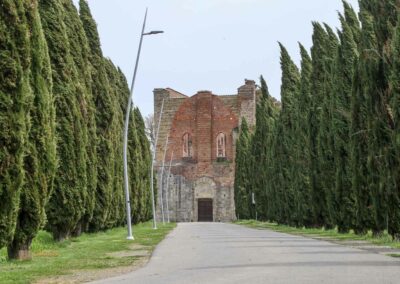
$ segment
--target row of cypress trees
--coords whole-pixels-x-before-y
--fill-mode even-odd
[[[8,246],[9,258],[29,258],[29,250],[32,240],[43,227],[52,233],[55,240],[60,240],[86,232],[105,230],[125,223],[123,184],[122,137],[125,109],[129,94],[128,84],[122,71],[103,56],[96,24],[85,0],[81,0],[79,13],[72,0],[4,0],[0,6],[0,212],[0,247]],[[145,134],[143,118],[137,108],[132,116],[129,137],[129,160],[133,223],[150,219],[149,172],[151,161],[150,146]]]
[[[237,160],[235,190],[236,208],[239,218],[254,218],[257,210],[259,218],[293,226],[337,228],[339,232],[345,233],[352,230],[359,234],[365,234],[370,230],[376,235],[381,235],[386,230],[396,239],[400,239],[400,60],[400,39],[399,2],[394,0],[359,0],[360,10],[359,16],[348,3],[344,2],[344,13],[339,15],[341,26],[335,33],[327,24],[313,23],[311,57],[300,43],[301,61],[301,70],[294,64],[284,46],[280,44],[282,76],[281,95],[282,105],[278,108],[272,103],[265,81],[261,77],[261,93],[256,112],[257,123],[254,131],[249,130],[244,120],[237,146]],[[251,193],[256,195],[256,205],[252,204]]]

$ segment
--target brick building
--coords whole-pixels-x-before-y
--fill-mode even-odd
[[[250,127],[255,125],[256,93],[255,81],[245,80],[245,84],[238,89],[238,93],[234,95],[218,96],[209,91],[200,91],[191,98],[170,88],[154,90],[154,117],[156,125],[163,107],[158,141],[155,168],[157,172],[159,189],[157,207],[158,221],[161,217],[161,209],[167,217],[167,209],[171,221],[183,222],[198,221],[231,221],[235,219],[234,192],[235,147],[239,132],[239,126],[243,117],[247,120]],[[161,204],[160,191],[163,187],[163,201]],[[165,161],[164,173],[162,169],[163,161]],[[170,174],[168,177],[170,164]]]

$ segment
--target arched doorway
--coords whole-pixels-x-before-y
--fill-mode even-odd
[[[216,199],[216,185],[212,178],[206,177],[200,177],[194,184],[194,220],[200,222],[213,222],[216,216],[216,202],[214,202]]]

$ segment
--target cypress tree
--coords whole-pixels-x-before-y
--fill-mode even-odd
[[[246,219],[251,218],[250,213],[251,208],[252,204],[250,185],[250,178],[251,163],[248,162],[251,161],[250,146],[250,135],[246,119],[243,118],[241,126],[239,138],[237,142],[236,149],[236,157],[235,174],[234,191],[236,213],[239,219]]]
[[[256,107],[256,125],[254,133],[251,138],[251,151],[250,153],[253,160],[256,156],[258,163],[252,163],[251,180],[251,184],[250,186],[257,196],[260,202],[256,202],[257,210],[261,219],[272,219],[275,205],[272,199],[273,193],[272,182],[271,178],[275,177],[272,172],[273,168],[269,160],[271,148],[273,129],[277,113],[272,104],[272,100],[269,93],[267,85],[262,75],[260,79],[261,85],[261,94]]]
[[[236,148],[236,154],[243,157],[247,154],[248,155],[245,159],[246,163],[241,158],[241,169],[235,168],[235,175],[237,173],[241,175],[244,169],[249,175],[238,180],[239,185],[236,185],[236,178],[235,181],[235,190],[241,195],[235,198],[235,206],[237,206],[236,213],[237,217],[241,219],[246,219],[255,218],[255,212],[256,210],[259,219],[267,219],[267,209],[269,205],[267,197],[267,166],[266,168],[267,160],[266,134],[264,131],[266,124],[267,114],[266,105],[267,101],[266,92],[268,92],[264,79],[261,78],[265,88],[261,87],[261,93],[256,101],[256,124],[253,130],[249,129],[247,122],[242,121],[240,127],[241,132],[242,130],[244,126],[247,137],[246,143],[252,143],[249,145],[241,145],[240,149]],[[257,166],[249,161],[253,161],[257,155],[260,164]],[[254,194],[257,201],[254,207],[251,203],[252,199],[252,194]],[[244,168],[247,164],[251,163],[249,172]],[[247,178],[250,182],[248,183],[246,189],[244,179]],[[240,204],[240,198],[243,198],[243,204]],[[240,131],[239,136],[243,135]]]
[[[122,95],[119,90],[119,76],[118,71],[114,64],[108,59],[104,59],[104,65],[107,76],[107,79],[109,83],[109,96],[111,100],[113,113],[113,119],[109,122],[111,125],[110,131],[113,133],[110,137],[112,145],[114,145],[113,153],[114,157],[111,171],[112,180],[110,212],[105,225],[105,228],[111,228],[121,223],[121,221],[125,215],[124,213],[123,178],[123,155],[122,151],[123,139],[123,128],[124,116],[121,107],[121,97]]]
[[[0,144],[2,145],[0,149],[0,198],[1,202],[0,211],[0,247],[5,246],[12,240],[16,226],[20,199],[20,193],[23,182],[24,174],[24,167],[23,158],[25,153],[29,107],[32,97],[32,92],[29,85],[30,59],[30,54],[31,50],[28,35],[28,28],[26,22],[24,7],[24,1],[20,0],[8,0],[2,2],[0,6],[0,127],[1,131],[0,138]]]
[[[266,123],[264,127],[264,131],[266,131],[267,150],[266,155],[267,159],[266,163],[268,171],[266,175],[267,181],[271,181],[267,185],[267,189],[269,193],[269,205],[268,209],[269,219],[272,221],[277,221],[280,213],[281,204],[278,198],[280,187],[280,182],[282,179],[280,178],[281,172],[282,173],[278,159],[276,159],[276,152],[278,148],[279,143],[276,138],[277,129],[278,121],[281,109],[281,105],[277,108],[272,108],[272,102],[268,90],[266,83],[261,76],[261,88],[264,94],[267,99],[267,107],[270,111],[267,113],[271,114],[267,116]],[[268,144],[270,146],[268,149]]]
[[[266,126],[267,112],[266,106],[267,102],[267,98],[265,92],[268,92],[265,84],[265,89],[262,87],[260,98],[257,102],[256,109],[256,127],[251,134],[247,122],[242,122],[240,129],[244,127],[247,132],[247,138],[246,143],[250,142],[252,145],[241,145],[240,154],[237,147],[236,154],[244,156],[247,153],[246,161],[248,165],[250,160],[257,156],[259,159],[260,165],[256,166],[252,163],[252,171],[248,172],[249,176],[247,177],[250,181],[246,188],[243,179],[241,182],[240,187],[235,188],[245,201],[242,210],[237,211],[238,218],[245,219],[255,217],[255,211],[256,209],[260,219],[266,218],[266,211],[268,207],[268,200],[266,199],[267,169],[266,165],[267,161],[266,133],[264,131]],[[256,203],[256,208],[250,204],[252,203],[251,196],[252,192],[258,200]],[[244,170],[245,165],[242,160],[242,170]],[[239,196],[237,202],[239,203]],[[249,192],[250,196],[246,193]],[[241,206],[238,203],[237,206]]]
[[[138,108],[133,108],[131,116],[131,121],[129,126],[128,141],[128,162],[131,200],[132,206],[132,222],[137,223],[143,221],[147,221],[151,215],[150,178],[151,155],[149,142],[145,133],[145,128],[143,118]],[[121,124],[123,126],[126,109],[126,105],[130,92],[126,78],[120,69],[118,69],[116,76],[118,76],[118,85],[120,97],[120,107],[122,115],[121,118]],[[123,222],[125,222],[125,213],[123,212]]]
[[[301,71],[300,86],[298,92],[297,105],[295,123],[296,140],[295,157],[295,179],[294,188],[298,191],[297,200],[297,208],[299,220],[299,223],[307,227],[311,227],[313,218],[312,213],[310,175],[310,168],[309,139],[309,114],[311,107],[311,86],[312,64],[311,58],[303,45],[299,44],[301,56]]]
[[[83,140],[81,146],[86,149],[85,155],[86,165],[86,185],[87,191],[81,191],[82,195],[82,201],[84,202],[85,212],[74,231],[75,236],[79,235],[82,230],[87,231],[89,222],[92,218],[95,204],[95,196],[97,184],[97,162],[96,149],[97,141],[95,115],[95,107],[91,87],[91,68],[89,60],[89,46],[84,29],[77,10],[75,6],[71,0],[63,0],[62,3],[67,16],[65,19],[66,32],[69,40],[70,50],[78,76],[76,83],[78,92],[77,92],[82,121],[81,120]]]
[[[364,97],[361,91],[362,84],[359,72],[359,60],[356,61],[357,72],[355,72],[353,80],[351,104],[351,116],[350,139],[350,170],[352,174],[351,182],[352,186],[351,190],[353,191],[356,197],[356,214],[355,223],[353,228],[356,234],[365,234],[371,226],[371,195],[368,189],[366,180],[367,172],[366,166],[367,158],[367,148],[368,144],[365,121],[366,117],[366,109]]]
[[[298,69],[290,57],[287,51],[283,45],[279,43],[281,51],[281,62],[282,76],[281,93],[282,107],[278,124],[278,135],[277,139],[280,143],[281,150],[279,152],[280,155],[276,157],[281,164],[282,173],[281,177],[284,179],[280,182],[283,185],[280,191],[283,195],[282,222],[293,225],[298,225],[301,218],[299,215],[297,203],[298,199],[298,188],[294,188],[295,162],[295,151],[296,147],[295,126],[296,122],[295,117],[297,105],[297,97],[300,80],[300,74]]]
[[[110,93],[110,87],[104,62],[105,63],[101,49],[99,37],[96,24],[91,14],[88,4],[85,0],[80,0],[80,16],[90,48],[89,58],[92,74],[92,84],[91,86],[93,99],[95,103],[96,110],[95,114],[98,143],[97,148],[97,185],[95,197],[96,197],[93,217],[90,223],[90,231],[96,231],[105,228],[110,214],[113,189],[114,155],[114,146],[112,143],[114,134],[113,131],[113,124],[115,108]]]
[[[145,133],[145,127],[143,118],[138,108],[134,108],[132,112],[128,142],[128,162],[130,181],[130,189],[132,208],[132,222],[137,223],[149,220],[151,216],[151,207],[150,184],[150,174],[151,160],[150,143]],[[126,82],[125,77],[124,80]]]
[[[368,50],[375,38],[372,29],[372,20],[370,16],[364,12],[360,14],[363,29],[360,41],[360,53],[359,58],[356,62],[357,69],[354,75],[352,92],[351,111],[351,126],[350,137],[351,145],[351,157],[352,189],[356,196],[356,218],[354,228],[355,232],[359,234],[364,234],[373,227],[373,211],[372,194],[369,188],[369,173],[367,165],[368,161],[369,140],[368,117],[370,116],[365,89],[365,84],[369,84],[372,76],[369,76],[365,67],[366,63],[369,59],[369,55]]]
[[[88,59],[88,43],[76,8],[71,0],[62,0],[63,8],[67,16],[64,20],[71,54],[78,77],[75,83],[77,87],[77,97],[81,114],[79,117],[82,120],[79,122],[82,127],[82,140],[79,147],[87,150],[82,152],[82,159],[86,161],[86,172],[82,173],[82,179],[86,180],[84,190],[81,191],[81,199],[84,204],[85,211],[81,218],[74,229],[72,235],[77,236],[81,234],[82,230],[87,230],[88,223],[93,214],[95,188],[97,180],[95,151],[96,143],[88,143],[90,134],[91,141],[96,141],[96,136],[92,136],[95,132],[94,109],[90,86],[91,77],[90,74],[90,65]]]
[[[357,44],[353,36],[357,32],[347,22],[345,18],[340,15],[342,30],[339,34],[340,38],[340,46],[339,46],[334,80],[335,84],[332,116],[333,126],[332,128],[335,139],[335,145],[334,158],[336,167],[335,182],[336,203],[338,207],[336,218],[339,232],[346,233],[353,227],[355,218],[355,196],[351,184],[350,157],[350,125],[351,119],[350,115],[351,107],[352,86],[355,69],[355,63],[358,57]],[[357,26],[352,20],[350,24]]]
[[[323,201],[325,205],[324,212],[324,226],[327,228],[333,228],[335,223],[337,208],[334,197],[335,171],[334,148],[334,135],[332,131],[333,127],[332,122],[332,106],[335,94],[333,93],[334,85],[333,78],[337,52],[338,44],[338,39],[330,27],[326,24],[324,25],[327,36],[325,39],[323,48],[325,53],[323,57],[321,58],[324,69],[323,70],[324,74],[321,74],[323,81],[321,81],[321,99],[318,136],[317,137],[318,166],[319,166],[321,188],[324,193],[324,199]]]
[[[280,116],[278,116],[275,123],[273,131],[273,136],[271,140],[271,145],[272,149],[269,161],[272,161],[274,180],[273,190],[272,191],[274,203],[273,210],[274,221],[280,224],[288,224],[288,218],[287,213],[288,207],[287,200],[288,194],[283,191],[286,189],[285,178],[285,170],[283,167],[284,165],[282,161],[285,153],[283,152],[285,148],[282,145],[280,141],[283,137],[283,124],[281,123]]]
[[[57,146],[58,150],[59,167],[55,177],[54,192],[47,207],[48,229],[52,231],[55,240],[62,240],[68,237],[76,227],[85,212],[85,206],[83,197],[86,191],[86,154],[85,135],[81,109],[82,93],[79,84],[79,80],[73,57],[71,53],[67,30],[65,23],[66,12],[60,0],[49,1],[39,0],[39,10],[49,50],[52,69],[53,91],[55,99],[58,140]]]
[[[361,73],[361,78],[364,80],[362,92],[366,94],[368,143],[368,158],[367,163],[368,171],[367,175],[368,187],[372,194],[373,207],[374,211],[374,220],[372,228],[374,235],[381,235],[385,228],[387,209],[387,194],[386,173],[388,172],[387,165],[384,158],[389,137],[386,126],[383,108],[386,108],[385,103],[385,78],[383,73],[381,56],[379,53],[378,39],[375,30],[375,21],[373,17],[367,10],[363,8],[361,15],[363,31],[361,46],[362,50]]]
[[[391,169],[391,175],[393,186],[388,194],[388,230],[395,240],[400,240],[400,170],[399,172],[400,166],[400,18],[399,20],[394,35],[392,43],[392,51],[393,61],[390,79],[390,88],[391,92],[390,97],[391,98],[390,105],[393,115],[394,125],[394,129],[392,133],[392,148],[390,153],[388,156],[388,163]]]
[[[374,234],[380,235],[387,226],[389,222],[389,215],[388,200],[389,195],[397,190],[391,174],[393,166],[391,163],[392,141],[392,133],[394,129],[394,123],[391,110],[389,106],[391,93],[389,83],[392,64],[391,45],[394,29],[397,23],[397,12],[400,7],[400,2],[392,0],[390,1],[360,1],[360,8],[362,12],[371,16],[373,21],[372,27],[377,41],[373,42],[375,53],[368,62],[367,67],[370,75],[374,76],[375,80],[370,82],[368,87],[371,94],[368,101],[371,114],[369,122],[371,137],[369,156],[369,164],[374,202],[375,212],[375,221]]]
[[[322,107],[321,103],[324,99],[325,93],[325,83],[327,80],[327,75],[325,58],[327,57],[326,50],[326,43],[329,39],[327,34],[323,28],[319,23],[313,22],[313,45],[311,50],[312,64],[311,86],[312,92],[311,103],[311,109],[309,113],[309,141],[310,165],[311,163],[310,171],[311,191],[313,208],[314,224],[315,227],[321,227],[324,225],[327,218],[326,205],[326,193],[323,189],[321,180],[320,179],[321,175],[319,151],[318,152],[319,140],[316,138],[321,136],[320,132],[321,128]]]
[[[297,103],[296,102],[300,79],[300,74],[298,69],[290,57],[285,47],[280,43],[281,57],[282,80],[281,91],[282,107],[278,123],[278,133],[277,140],[282,142],[280,144],[281,149],[277,158],[277,159],[281,164],[282,174],[281,176],[283,179],[281,183],[283,186],[280,192],[282,193],[284,209],[282,212],[282,221],[288,224],[295,225],[298,221],[299,218],[296,204],[297,190],[294,186],[294,174],[295,152],[294,154],[295,147],[291,147],[295,145],[295,115]]]
[[[120,148],[122,151],[123,139],[123,130],[126,112],[126,106],[130,92],[127,81],[125,76],[118,67],[115,71],[117,93],[118,105],[119,116],[120,133],[118,137],[120,137]],[[123,167],[122,152],[121,150],[120,155],[121,158],[119,164],[116,165],[116,172],[119,172],[120,178],[120,186],[119,190],[121,194],[122,202],[120,209],[121,210],[118,214],[120,215],[119,220],[120,224],[126,224],[125,207],[125,198],[123,195]],[[129,126],[129,135],[136,131],[133,123],[131,122]],[[128,158],[128,167],[131,167],[132,160]],[[133,177],[129,176],[130,184],[130,190],[132,185],[132,178]],[[128,149],[129,149],[134,146],[128,143]],[[136,213],[132,210],[133,217]],[[133,201],[131,197],[131,202]],[[131,119],[132,122],[132,116]]]
[[[140,170],[139,174],[140,186],[140,205],[139,209],[137,213],[139,217],[138,218],[138,222],[143,222],[149,220],[151,217],[151,205],[150,178],[151,156],[150,146],[150,142],[147,138],[145,131],[145,125],[144,120],[138,108],[135,108],[134,113],[136,130],[140,146],[141,162]]]
[[[129,135],[128,139],[129,147],[129,165],[130,187],[132,211],[133,215],[132,218],[132,222],[136,223],[139,222],[140,218],[139,212],[141,211],[142,202],[141,198],[142,196],[141,191],[142,187],[141,183],[142,183],[141,179],[142,163],[140,139],[137,130],[136,120],[136,115],[134,111],[132,111],[131,118],[130,126],[131,126]]]
[[[25,181],[21,194],[20,207],[18,214],[17,225],[13,240],[8,247],[8,255],[10,259],[22,259],[31,257],[29,251],[32,240],[43,226],[46,219],[45,212],[45,207],[52,191],[54,176],[56,169],[55,113],[54,102],[52,94],[51,66],[46,42],[44,36],[38,11],[38,5],[37,1],[30,2],[26,1],[24,2],[26,18],[30,29],[30,54],[31,60],[30,73],[30,83],[33,91],[32,106],[30,113],[30,122],[28,134],[26,151],[24,159]]]

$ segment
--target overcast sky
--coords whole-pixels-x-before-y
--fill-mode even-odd
[[[307,48],[311,47],[312,21],[324,22],[334,27],[339,27],[337,12],[342,10],[342,0],[162,0],[88,0],[98,26],[104,55],[110,58],[122,69],[130,83],[132,77],[145,9],[149,7],[149,12],[146,30],[165,30],[164,34],[145,37],[135,89],[134,101],[144,116],[153,112],[153,88],[170,87],[191,96],[199,90],[210,90],[217,94],[235,94],[238,87],[243,84],[245,78],[258,80],[260,75],[264,75],[273,97],[280,98],[281,73],[279,63],[279,53],[278,40],[284,44],[297,64],[300,60],[297,42],[303,43]],[[348,0],[358,12],[357,0]]]

